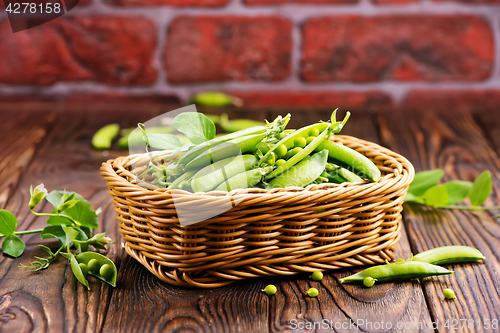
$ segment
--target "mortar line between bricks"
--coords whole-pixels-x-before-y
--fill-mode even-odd
[[[354,92],[377,91],[385,92],[393,98],[394,102],[399,103],[409,91],[422,89],[443,90],[479,90],[498,87],[500,82],[498,75],[500,38],[498,29],[498,15],[500,15],[500,6],[484,5],[466,5],[453,3],[437,4],[429,0],[416,4],[379,6],[367,0],[362,0],[356,5],[295,5],[245,6],[241,0],[233,1],[228,5],[217,8],[180,8],[167,6],[151,7],[124,7],[112,6],[94,0],[90,5],[74,8],[68,16],[76,15],[143,16],[155,22],[158,29],[158,41],[155,52],[154,63],[158,70],[158,78],[154,84],[147,86],[120,87],[110,86],[95,82],[61,82],[49,87],[0,85],[0,92],[23,93],[41,93],[47,95],[76,92],[96,92],[100,93],[121,92],[140,95],[145,94],[175,94],[185,99],[194,92],[201,90],[228,90],[302,91],[309,92],[320,90],[350,91]],[[300,80],[301,37],[300,25],[309,19],[316,17],[347,15],[365,16],[402,15],[406,14],[417,15],[461,14],[480,16],[490,21],[495,41],[495,58],[491,77],[485,81],[448,83],[379,81],[365,84],[346,82],[308,83]],[[170,84],[166,78],[166,72],[161,59],[166,39],[167,26],[175,16],[181,15],[226,16],[281,16],[291,21],[293,25],[292,30],[293,41],[291,59],[292,70],[290,75],[285,81],[271,82],[220,82],[185,84]]]

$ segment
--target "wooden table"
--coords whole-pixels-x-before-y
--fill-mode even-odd
[[[28,245],[23,256],[15,259],[0,254],[0,332],[7,332],[116,332],[238,332],[309,331],[328,332],[331,324],[337,332],[379,332],[384,331],[407,332],[433,332],[433,323],[439,322],[438,332],[448,331],[444,324],[468,319],[466,327],[456,332],[493,331],[491,324],[500,319],[500,221],[482,218],[468,211],[439,210],[415,205],[405,205],[403,234],[395,256],[405,258],[414,253],[438,246],[456,244],[470,245],[480,249],[487,259],[484,263],[451,265],[454,275],[402,283],[377,284],[370,289],[354,285],[339,285],[337,278],[348,275],[351,271],[328,271],[319,285],[319,296],[313,299],[304,295],[313,283],[304,275],[250,280],[211,290],[181,289],[163,283],[125,253],[122,247],[111,197],[98,171],[102,161],[128,153],[112,149],[108,156],[91,148],[90,141],[93,133],[102,126],[111,122],[118,122],[123,126],[132,126],[175,108],[171,105],[142,104],[86,105],[61,105],[39,102],[0,105],[0,208],[8,209],[18,217],[20,231],[43,227],[45,220],[34,216],[28,211],[29,187],[43,182],[48,190],[65,189],[78,192],[90,200],[94,208],[101,206],[100,225],[117,243],[109,247],[107,254],[119,266],[118,283],[116,289],[92,279],[90,292],[76,281],[67,262],[61,257],[41,273],[30,273],[17,267],[45,254],[37,245],[41,243],[56,249],[57,243],[52,240],[41,241],[38,234],[21,236]],[[452,113],[428,112],[407,112],[400,110],[381,112],[354,112],[343,133],[379,143],[407,157],[418,170],[442,168],[446,171],[445,180],[457,179],[472,180],[484,169],[491,170],[494,180],[494,192],[485,205],[498,205],[500,185],[500,113],[494,111],[475,114],[456,110]],[[330,110],[302,109],[241,109],[233,112],[238,116],[269,120],[279,113],[292,112],[291,128],[328,118]],[[268,283],[274,283],[280,291],[270,298],[260,291]],[[453,288],[458,296],[454,301],[443,300],[442,290],[446,288]],[[306,329],[315,323],[317,329]],[[500,213],[492,210],[489,215]]]

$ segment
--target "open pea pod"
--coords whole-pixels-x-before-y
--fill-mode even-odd
[[[325,140],[325,137],[329,135],[330,128],[328,123],[321,123],[306,127],[303,129],[298,131],[298,134],[294,133],[287,137],[282,140],[284,145],[288,146],[295,142],[299,138],[303,138],[306,134],[309,138],[309,134],[313,131],[318,130],[322,132],[313,139],[313,140],[297,153],[289,158],[285,163],[279,166],[272,172],[266,175],[265,179],[271,179],[281,174],[299,162],[307,156],[316,149],[321,142]],[[267,161],[265,155],[261,160]],[[271,153],[271,150],[267,155]]]
[[[112,270],[112,274],[106,277],[102,276],[97,269],[95,273],[89,269],[88,274],[93,276],[115,287],[116,287],[117,269],[114,263],[108,258],[98,253],[94,252],[84,252],[77,255],[76,259],[78,263],[82,263],[88,266],[89,262],[93,259],[97,261],[100,267],[105,266],[103,265],[108,265],[110,270]]]
[[[78,261],[72,253],[70,253],[69,256],[72,271],[75,276],[79,282],[86,286],[89,291],[90,287],[84,273],[79,265]]]

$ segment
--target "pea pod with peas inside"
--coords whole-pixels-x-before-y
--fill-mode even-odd
[[[270,181],[266,188],[266,189],[281,188],[292,186],[296,186],[303,187],[311,183],[321,175],[326,165],[328,154],[327,149],[305,158],[298,163]]]
[[[80,264],[84,264],[88,269],[88,274],[93,276],[115,287],[116,287],[117,270],[115,264],[108,258],[98,253],[94,252],[82,252],[75,257],[79,267],[80,265],[80,271],[82,271]],[[72,270],[73,268],[73,261],[72,263]]]

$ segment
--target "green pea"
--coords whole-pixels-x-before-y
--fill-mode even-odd
[[[444,288],[443,293],[446,299],[453,299],[457,296],[455,296],[455,292],[451,289],[445,289]]]
[[[276,158],[276,154],[273,152],[271,152],[268,159],[267,158],[267,162],[271,164],[271,165],[275,163]]]
[[[315,297],[319,295],[319,291],[315,288],[311,288],[307,291],[307,295],[310,297]]]
[[[92,259],[87,263],[88,271],[89,271],[94,274],[97,274],[99,271],[101,265],[100,264],[96,259]]]
[[[268,295],[272,295],[276,294],[277,290],[276,286],[272,285],[268,285],[263,289],[261,290],[266,293]]]
[[[294,143],[295,147],[299,147],[304,148],[306,146],[307,142],[306,138],[302,137],[297,137],[294,141]]]
[[[84,276],[85,277],[86,277],[88,273],[88,269],[87,265],[83,263],[79,263],[80,268]]]
[[[278,158],[280,158],[284,156],[287,152],[287,148],[285,144],[280,144],[274,151],[274,152]]]
[[[306,138],[306,143],[308,144],[312,142],[317,137],[311,136],[310,136]]]
[[[317,137],[319,134],[320,133],[318,128],[312,128],[311,130],[310,128],[309,135],[310,136],[312,136]]]
[[[320,271],[316,271],[309,277],[312,279],[316,281],[318,281],[322,280],[323,276],[323,273]]]
[[[297,154],[301,152],[299,151],[302,151],[302,148],[300,147],[296,147],[288,151],[286,155],[285,154],[285,159],[288,159]]]
[[[275,163],[275,166],[279,167],[280,166],[286,163],[286,160],[282,159],[278,159]]]
[[[366,277],[363,281],[364,286],[369,288],[373,286],[377,280],[378,279],[375,279],[371,277]]]
[[[100,267],[99,272],[100,276],[107,280],[108,280],[113,276],[114,272],[111,266],[107,264],[105,264]]]

